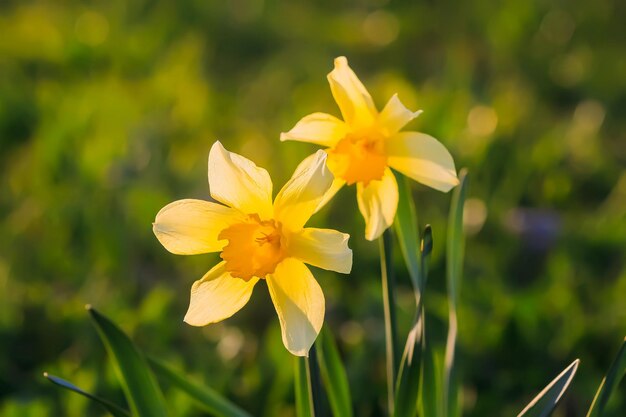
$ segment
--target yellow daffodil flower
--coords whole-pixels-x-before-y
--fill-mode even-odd
[[[441,191],[446,192],[459,183],[452,157],[443,145],[433,137],[419,132],[400,132],[401,128],[421,113],[408,110],[394,94],[382,111],[378,112],[369,93],[349,66],[346,57],[337,57],[334,62],[334,69],[327,75],[332,94],[340,109],[344,121],[326,113],[313,113],[300,120],[289,132],[281,134],[281,141],[291,140],[308,142],[324,146],[328,155],[327,164],[335,179],[331,189],[320,206],[324,204],[344,185],[357,184],[357,203],[366,223],[365,238],[372,241],[393,223],[398,201],[398,189],[392,168],[421,183]]]
[[[247,303],[259,279],[265,279],[281,325],[283,344],[293,355],[306,356],[322,326],[325,309],[325,300],[322,290],[305,263],[325,269],[349,274],[352,264],[352,253],[347,244],[350,235],[327,229],[303,228],[332,184],[333,177],[326,167],[326,154],[321,150],[299,167],[272,202],[272,183],[268,172],[242,156],[228,151],[217,141],[209,152],[208,177],[211,197],[222,204],[199,200],[186,199],[173,202],[160,210],[153,225],[154,234],[167,250],[175,254],[187,255],[220,251],[221,262],[192,285],[189,309],[184,319],[189,325],[202,326],[223,320],[233,315]]]

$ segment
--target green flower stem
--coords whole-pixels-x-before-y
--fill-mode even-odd
[[[395,387],[398,355],[397,354],[397,336],[395,302],[395,282],[392,263],[392,238],[391,231],[387,228],[379,240],[381,271],[382,291],[384,311],[386,354],[387,382],[388,408],[389,415],[393,415],[394,409]]]

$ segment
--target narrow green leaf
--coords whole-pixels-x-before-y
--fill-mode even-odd
[[[143,356],[137,349],[129,338],[115,324],[92,308],[87,306],[88,310],[108,353],[113,361],[116,372],[119,377],[133,416],[138,417],[163,417],[167,416],[163,395]]]
[[[462,275],[465,242],[464,241],[463,222],[464,206],[468,184],[468,172],[464,169],[460,171],[459,178],[460,183],[453,192],[448,222],[447,247],[447,257],[446,261],[448,292],[451,304],[456,306],[458,294],[458,289]]]
[[[425,326],[422,329],[422,376],[420,397],[421,411],[421,415],[429,417],[447,417],[442,414],[441,405],[441,386],[442,382],[440,376],[440,367],[437,362],[437,356],[434,348],[428,338]]]
[[[317,345],[317,355],[319,362],[322,378],[326,388],[330,405],[334,416],[349,417],[353,416],[350,391],[346,372],[342,362],[331,331],[325,326],[324,326],[315,344]]]
[[[416,314],[416,318],[413,326],[408,335],[400,366],[396,383],[396,391],[394,413],[394,417],[414,417],[417,413],[421,374],[421,351],[422,321],[421,323],[422,314]]]
[[[424,285],[421,273],[421,267],[419,245],[419,232],[416,211],[410,187],[410,183],[404,175],[396,172],[399,192],[399,199],[394,226],[395,231],[398,237],[399,245],[413,285],[416,298],[416,302],[418,305]]]
[[[396,382],[395,410],[394,417],[413,417],[417,412],[419,403],[423,404],[422,380],[434,382],[435,374],[424,375],[425,368],[424,363],[426,359],[424,355],[425,345],[424,330],[424,319],[423,298],[418,298],[417,311],[416,317],[406,342]],[[419,247],[419,265],[421,269],[419,274],[424,285],[428,277],[428,268],[430,257],[433,247],[433,238],[431,225],[426,225]],[[431,404],[427,399],[427,406]]]
[[[467,171],[462,169],[459,176],[460,184],[454,190],[452,198],[448,224],[446,269],[447,273],[447,285],[449,309],[449,324],[446,345],[443,381],[443,416],[456,417],[461,413],[458,407],[458,383],[456,378],[455,359],[456,342],[458,325],[457,310],[458,293],[462,274],[465,241],[463,227],[463,215],[468,183]]]
[[[251,415],[231,402],[209,387],[200,384],[192,380],[186,375],[172,368],[153,358],[147,358],[152,369],[158,377],[189,395],[193,399],[204,409],[213,415],[220,417],[251,417]]]
[[[595,396],[588,412],[587,417],[601,417],[611,395],[618,385],[620,381],[626,373],[626,337],[618,353],[610,366],[608,371],[605,377],[602,381]]]
[[[531,401],[517,417],[549,417],[568,388],[577,370],[580,361],[577,359],[563,371]]]
[[[110,401],[94,395],[83,390],[66,380],[44,372],[43,376],[54,384],[63,388],[81,395],[101,405],[114,417],[130,417],[130,414],[125,410]]]
[[[294,368],[296,411],[297,417],[314,417],[314,413],[312,409],[312,395],[308,381],[308,374],[306,358],[300,357],[294,357]]]

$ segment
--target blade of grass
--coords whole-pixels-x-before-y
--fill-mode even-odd
[[[43,376],[52,383],[63,388],[88,398],[104,407],[113,417],[130,417],[130,414],[125,410],[113,403],[107,400],[87,392],[79,388],[70,382],[56,376],[44,372]]]
[[[322,379],[325,385],[330,405],[334,416],[349,417],[353,416],[350,391],[346,372],[337,349],[331,330],[324,326],[316,342],[318,346],[317,353]]]
[[[428,337],[426,329],[424,325],[423,329],[422,378],[419,403],[421,404],[422,416],[435,417],[447,417],[441,413],[441,377],[440,368],[437,362],[436,353]]]
[[[103,343],[113,363],[133,416],[138,417],[167,417],[165,403],[162,393],[143,356],[134,345],[127,335],[120,330],[115,324],[88,305],[87,308]]]
[[[626,337],[618,353],[610,366],[605,378],[603,379],[593,400],[587,415],[587,417],[601,417],[611,395],[618,385],[620,381],[626,373]]]
[[[416,315],[413,326],[408,335],[399,370],[396,385],[394,417],[413,417],[416,415],[418,406],[418,396],[420,388],[421,371],[422,327],[422,314],[420,310]]]
[[[306,359],[302,357],[294,357],[294,377],[295,387],[296,413],[297,417],[314,417],[314,412],[312,408],[312,395],[308,381],[309,380]]]
[[[213,415],[220,417],[251,417],[251,415],[231,402],[209,387],[200,384],[189,379],[187,375],[181,373],[173,369],[169,366],[153,358],[148,358],[149,365],[158,377],[168,383],[184,392],[197,402],[201,407]]]
[[[462,169],[459,176],[460,183],[453,192],[448,224],[447,249],[446,267],[449,310],[449,326],[446,344],[443,383],[443,399],[442,403],[443,409],[443,415],[453,417],[458,415],[458,391],[455,366],[455,354],[458,324],[457,311],[457,304],[459,288],[462,275],[462,269],[464,254],[464,246],[463,217],[468,181],[467,171]]]
[[[394,223],[394,228],[398,238],[399,246],[412,282],[416,299],[416,306],[420,303],[421,294],[423,290],[424,284],[421,273],[421,260],[419,248],[419,232],[415,206],[411,192],[410,183],[404,175],[396,172],[399,192],[399,199],[398,206]]]
[[[577,359],[564,370],[529,403],[517,417],[549,417],[568,388],[577,370],[580,361]]]
[[[397,340],[395,290],[394,272],[392,262],[392,239],[391,232],[388,228],[379,239],[382,289],[382,293],[384,313],[386,352],[387,389],[388,411],[389,415],[393,415],[395,392],[395,387],[397,364]]]
[[[435,358],[435,353],[431,343],[427,336],[424,309],[423,304],[421,307],[422,320],[421,333],[422,351],[421,377],[420,391],[418,394],[418,404],[421,404],[422,416],[437,417],[442,416],[440,404],[441,392],[441,383]],[[432,229],[430,225],[426,225],[422,237],[420,245],[420,254],[421,274],[423,281],[424,286],[428,279],[430,256],[432,251],[433,245]]]

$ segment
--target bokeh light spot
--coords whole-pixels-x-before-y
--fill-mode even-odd
[[[498,122],[498,118],[497,114],[493,108],[481,105],[472,108],[469,113],[467,121],[469,131],[472,135],[479,136],[486,136],[492,134],[496,129]]]

